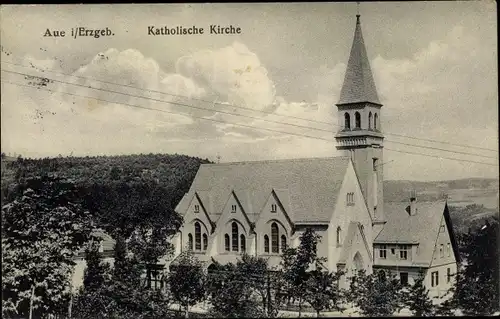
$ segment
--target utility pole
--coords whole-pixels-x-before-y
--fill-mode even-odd
[[[32,285],[31,294],[30,302],[29,319],[32,319],[33,305],[35,289],[35,285]]]

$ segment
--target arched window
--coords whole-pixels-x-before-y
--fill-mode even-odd
[[[195,225],[195,249],[197,250],[201,250],[201,227],[199,222],[196,222]]]
[[[361,128],[361,117],[359,112],[356,112],[355,115],[355,127],[357,128]]]
[[[346,112],[344,116],[345,121],[344,128],[344,129],[349,130],[350,128],[350,117],[349,113]]]
[[[224,239],[225,237],[225,251],[230,251],[230,238],[228,234],[225,234]]]
[[[377,113],[375,113],[374,118],[374,129],[377,130],[378,128],[378,117]]]
[[[269,239],[268,235],[264,235],[264,251],[267,253],[269,253]]]
[[[275,253],[279,253],[279,232],[278,227],[276,223],[272,223],[271,228],[271,232],[272,248],[272,252]]]
[[[373,113],[369,112],[368,121],[368,129],[372,129],[372,114]]]
[[[281,251],[284,252],[282,251],[286,250],[287,246],[287,239],[285,235],[282,235],[281,238]]]
[[[245,237],[242,233],[240,236],[240,238],[241,252],[245,252],[246,250],[246,242]]]
[[[238,251],[238,226],[236,222],[233,222],[232,225],[232,251]]]
[[[193,250],[193,237],[191,233],[189,233],[188,236],[188,249]]]
[[[203,234],[203,250],[206,250],[208,245],[208,239],[207,234]]]
[[[338,227],[337,228],[337,234],[336,232],[337,237],[336,238],[337,246],[341,246],[342,245],[341,241],[342,237],[341,238],[342,234],[342,231],[340,226]]]

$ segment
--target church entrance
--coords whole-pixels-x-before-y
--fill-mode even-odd
[[[353,269],[353,275],[357,275],[359,271],[364,269],[364,264],[363,259],[359,251],[354,255],[353,262],[353,266],[352,271]]]

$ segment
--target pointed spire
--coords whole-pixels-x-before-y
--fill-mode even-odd
[[[354,38],[347,67],[343,84],[340,95],[340,99],[337,105],[361,102],[370,102],[381,105],[377,92],[366,51],[362,34],[359,13],[356,16],[356,24]]]

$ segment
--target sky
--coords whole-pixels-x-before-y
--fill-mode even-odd
[[[353,39],[357,10],[356,3],[187,4],[43,5],[1,6],[1,152],[35,158],[41,157],[159,153],[179,153],[222,162],[340,156],[334,137],[339,128],[337,104]],[[384,179],[442,180],[472,177],[498,177],[498,88],[496,4],[492,1],[441,2],[384,2],[362,3],[359,7],[363,36],[382,107],[380,122],[384,135]],[[177,26],[205,28],[203,35],[148,35],[149,26],[173,28]],[[78,27],[112,30],[113,36],[71,38],[71,30]],[[241,28],[241,34],[208,34],[211,24]],[[66,37],[45,37],[46,29],[66,32]],[[50,78],[50,83],[43,83],[26,75]]]

